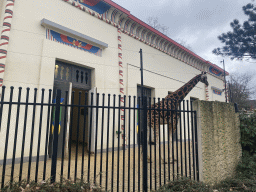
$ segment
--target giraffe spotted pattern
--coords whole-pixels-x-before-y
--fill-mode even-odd
[[[159,146],[159,130],[160,126],[159,125],[165,124],[169,124],[169,131],[170,135],[171,133],[176,131],[177,123],[176,124],[178,117],[179,119],[179,112],[174,111],[172,110],[177,110],[181,102],[192,89],[196,86],[198,82],[201,82],[208,86],[207,75],[206,77],[206,72],[202,72],[202,73],[198,75],[193,78],[179,89],[172,93],[167,95],[163,100],[156,103],[152,105],[151,106],[147,113],[148,127],[148,133],[150,133],[150,128],[153,132],[153,135],[155,139],[155,143]],[[149,136],[151,141],[152,137],[150,136]]]

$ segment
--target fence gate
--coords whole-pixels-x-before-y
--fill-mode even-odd
[[[172,108],[165,108],[143,105],[140,98],[124,96],[124,106],[120,105],[120,96],[113,95],[95,94],[91,93],[90,99],[87,104],[83,99],[88,97],[88,92],[79,93],[79,101],[75,105],[73,100],[70,105],[65,99],[62,103],[60,98],[67,98],[68,94],[57,90],[56,97],[51,90],[26,90],[3,87],[0,105],[0,124],[1,128],[0,137],[0,176],[1,188],[9,182],[25,180],[39,182],[51,178],[52,182],[63,182],[63,179],[71,179],[75,181],[81,179],[94,185],[99,185],[103,190],[118,191],[145,191],[154,190],[165,184],[182,176],[195,180],[199,180],[196,111],[193,111],[192,103],[188,101],[172,104]],[[87,118],[83,118],[80,112],[77,116],[71,115],[76,110],[91,114]],[[120,111],[124,111],[124,131],[120,126]],[[137,133],[138,125],[140,129],[146,128],[149,139],[145,140],[144,132]],[[149,103],[154,104],[166,101],[149,97]],[[143,124],[138,123],[143,120],[138,116],[139,113],[147,114]],[[65,138],[69,138],[68,150],[64,150]],[[146,159],[141,143],[150,144],[143,147],[148,151]],[[158,118],[158,123],[149,124],[151,118]],[[49,144],[49,134],[53,131],[52,144]],[[88,133],[84,130],[88,121]],[[125,142],[121,137],[127,137],[126,146]],[[64,124],[58,123],[64,118]],[[76,129],[71,125],[76,122]],[[63,142],[59,149],[59,141]],[[48,156],[50,148],[52,156]],[[59,134],[59,128],[64,132]],[[60,150],[62,151],[60,156],[57,155]],[[65,121],[68,117],[71,121]],[[66,130],[69,123],[69,131]],[[86,139],[86,134],[90,135]],[[155,114],[164,114],[159,116]]]

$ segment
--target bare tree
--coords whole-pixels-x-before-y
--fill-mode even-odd
[[[232,73],[234,74],[230,75],[228,85],[228,89],[230,100],[230,101],[238,104],[238,107],[240,110],[244,108],[244,109],[248,109],[250,108],[249,101],[250,103],[250,98],[254,95],[255,91],[253,86],[251,85],[254,77],[252,73]]]
[[[192,47],[188,44],[187,43],[185,40],[181,39],[178,38],[176,41],[183,46],[191,51],[193,51]]]
[[[149,25],[154,28],[158,30],[159,30],[161,26],[158,21],[158,18],[156,17],[148,17],[147,20],[148,25]]]
[[[164,34],[168,36],[169,31],[169,27],[163,25],[160,27],[160,31]]]
[[[148,17],[147,20],[148,25],[149,25],[155,29],[161,32],[167,36],[168,36],[169,32],[169,27],[165,26],[166,25],[161,25],[158,20],[158,17]],[[176,41],[183,46],[188,49],[192,51],[193,51],[192,47],[188,44],[187,44],[185,40],[181,39],[177,39]]]
[[[168,33],[169,27],[165,26],[166,25],[161,25],[158,21],[158,17],[148,17],[147,20],[148,25],[149,25],[159,31],[168,36]]]

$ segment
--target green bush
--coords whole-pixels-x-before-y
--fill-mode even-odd
[[[247,154],[248,152],[251,156],[254,154],[256,154],[256,113],[255,113],[248,115],[244,113],[241,113],[240,116],[240,123],[241,139],[241,143],[243,152],[243,156]]]

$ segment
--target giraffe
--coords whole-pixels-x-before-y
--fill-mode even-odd
[[[149,108],[152,109],[147,111],[148,129],[148,143],[150,144],[154,143],[156,144],[154,145],[159,145],[159,125],[165,124],[169,124],[169,134],[171,134],[173,128],[173,132],[176,131],[176,120],[179,115],[177,113],[168,111],[165,109],[177,109],[181,102],[186,96],[196,85],[199,81],[203,83],[207,86],[209,85],[207,79],[206,72],[202,72],[202,73],[196,76],[189,81],[184,85],[174,92],[170,94],[167,95],[163,100],[151,105]],[[149,134],[149,129],[153,130],[153,135],[155,139],[155,142],[151,141],[152,137],[153,136]],[[169,120],[169,122],[166,121]]]

